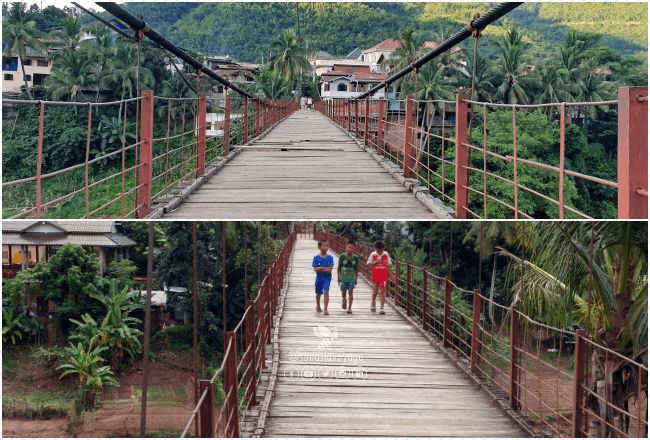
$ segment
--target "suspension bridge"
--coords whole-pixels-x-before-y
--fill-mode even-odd
[[[505,104],[476,101],[461,93],[452,101],[381,97],[399,80],[480,31],[519,5],[515,3],[499,3],[427,53],[371,89],[359,92],[355,99],[332,99],[314,103],[318,113],[299,111],[297,102],[257,98],[211,70],[151,29],[146,23],[112,2],[99,5],[137,32],[137,45],[146,36],[151,42],[195,70],[197,83],[203,78],[220,83],[226,92],[223,102],[208,102],[207,97],[181,98],[158,96],[146,90],[137,96],[113,102],[59,102],[36,100],[3,99],[4,113],[15,115],[14,127],[23,107],[38,107],[38,122],[34,127],[36,154],[34,172],[3,180],[3,217],[18,218],[82,217],[231,219],[242,218],[392,218],[409,219],[456,218],[590,218],[604,215],[592,212],[589,202],[578,207],[574,188],[580,183],[582,196],[612,205],[620,219],[648,218],[647,125],[648,87],[620,87],[616,99],[594,102],[560,102],[540,104]],[[567,137],[570,127],[589,125],[586,115],[599,108],[603,113],[614,107],[617,112],[617,139],[608,173],[573,168]],[[73,106],[86,135],[83,154],[64,163],[47,157],[44,147],[47,117],[52,107]],[[557,142],[549,159],[524,153],[532,149],[530,136],[517,136],[521,118],[534,111],[544,112],[558,130],[553,129]],[[115,117],[121,134],[98,153],[93,146],[102,117]],[[494,128],[491,115],[511,114],[511,127]],[[504,136],[512,141],[505,147],[495,148],[490,140]]]
[[[210,379],[200,380],[201,394],[182,435],[192,434],[203,437],[376,436],[514,437],[535,436],[572,437],[645,437],[647,433],[647,361],[627,358],[591,340],[584,331],[555,328],[539,322],[511,307],[499,305],[477,291],[461,289],[450,279],[404,261],[395,261],[389,281],[385,316],[370,311],[369,267],[363,266],[350,315],[341,308],[341,296],[334,284],[330,293],[329,316],[315,311],[311,258],[317,251],[316,240],[327,239],[334,253],[344,252],[347,239],[298,224],[263,280],[256,298],[247,302],[245,315],[232,331],[225,332],[225,353],[222,365]],[[634,381],[629,384],[634,390],[623,397],[611,389],[621,370],[620,365]],[[358,244],[357,252],[364,261],[371,249]],[[610,358],[601,372],[593,361],[598,358]],[[488,309],[492,307],[493,319],[488,318]]]

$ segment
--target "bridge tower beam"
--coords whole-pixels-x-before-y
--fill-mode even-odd
[[[149,90],[143,90],[141,95],[140,122],[140,147],[139,156],[140,166],[139,181],[141,186],[137,191],[137,199],[136,213],[138,218],[144,218],[150,213],[151,207],[152,158],[153,123],[154,109],[154,98],[153,91]]]

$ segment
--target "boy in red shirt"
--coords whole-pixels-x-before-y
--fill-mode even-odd
[[[372,273],[372,277],[373,289],[371,305],[371,312],[376,312],[376,299],[378,293],[380,297],[380,310],[379,314],[385,314],[384,310],[387,282],[388,282],[390,267],[392,265],[392,261],[388,252],[384,252],[384,245],[383,241],[377,241],[375,244],[375,250],[368,256],[367,264],[371,267]]]

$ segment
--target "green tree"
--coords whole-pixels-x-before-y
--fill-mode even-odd
[[[577,322],[598,343],[628,358],[634,358],[647,350],[648,309],[647,296],[647,262],[648,232],[646,223],[601,221],[593,223],[594,231],[593,248],[591,225],[587,222],[545,222],[537,225],[540,246],[523,263],[525,268],[522,274],[520,258],[506,251],[501,253],[512,260],[511,275],[513,303],[519,304],[523,312],[551,325],[566,328]],[[628,362],[623,358],[606,354],[604,350],[596,350],[593,357],[594,365],[591,388],[604,400],[622,408],[630,397],[636,395],[639,378],[633,374],[627,382],[616,379],[630,373]],[[594,399],[588,399],[589,408],[607,420],[604,407]],[[599,435],[603,436],[608,431],[603,424]],[[596,387],[596,381],[604,381],[605,387]],[[590,276],[590,265],[593,269]]]
[[[66,98],[72,101],[77,101],[81,96],[85,101],[89,101],[89,97],[85,95],[84,90],[93,85],[94,74],[93,70],[94,64],[86,55],[83,51],[78,52],[72,51],[66,51],[58,56],[51,72],[45,83],[46,90],[53,100],[59,100]]]
[[[3,14],[3,21],[2,32],[4,51],[3,56],[17,55],[20,61],[25,88],[30,100],[33,99],[26,77],[24,60],[25,60],[28,47],[34,50],[39,51],[45,50],[45,46],[41,43],[40,38],[44,34],[38,29],[36,21],[28,19],[26,11],[26,3],[16,2]]]
[[[96,100],[94,101],[99,102],[100,92],[100,87],[101,79],[105,77],[107,70],[110,70],[113,62],[117,54],[117,48],[113,34],[111,30],[104,26],[98,26],[92,30],[94,37],[88,47],[89,57],[98,67],[94,81],[97,85]]]
[[[517,28],[513,27],[508,30],[506,35],[499,38],[495,43],[498,50],[498,61],[494,67],[494,75],[493,80],[496,85],[496,89],[494,97],[496,101],[511,104],[524,104],[530,101],[528,94],[529,82],[526,77],[527,70],[524,61],[524,47],[522,41],[522,37]]]
[[[97,403],[97,398],[105,385],[116,386],[119,385],[114,375],[109,366],[103,365],[105,361],[101,354],[109,348],[102,346],[103,347],[86,345],[80,342],[75,345],[71,342],[64,350],[66,361],[58,366],[56,370],[62,370],[60,378],[75,374],[78,378],[81,395],[82,410],[91,410],[95,408]]]
[[[82,34],[84,30],[81,23],[81,19],[77,16],[71,15],[66,15],[61,24],[61,28],[55,30],[51,32],[50,36],[52,40],[52,46],[58,50],[55,53],[55,59],[62,55],[66,55],[75,53],[80,49]]]
[[[277,38],[270,43],[270,49],[272,53],[269,62],[275,71],[279,73],[291,83],[294,90],[297,90],[298,81],[302,75],[310,70],[310,66],[306,56],[302,41],[301,41],[293,30],[283,30]]]

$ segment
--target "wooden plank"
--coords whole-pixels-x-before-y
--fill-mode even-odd
[[[232,219],[312,219],[316,218],[357,219],[431,219],[436,217],[427,208],[352,140],[349,136],[318,112],[298,111],[280,123],[263,138],[252,143],[209,179],[207,183],[192,193],[172,212],[165,214],[169,218]]]
[[[520,437],[525,434],[435,348],[388,306],[384,316],[369,312],[370,287],[361,281],[355,290],[352,316],[341,309],[341,296],[335,284],[331,285],[329,317],[316,312],[313,290],[314,276],[311,261],[317,250],[315,241],[298,239],[293,256],[287,296],[279,331],[280,360],[279,373],[265,428],[265,437],[318,436],[479,437]],[[364,378],[338,379],[332,373],[338,372],[342,366],[357,368],[365,373]],[[336,336],[323,345],[318,328],[336,329]],[[298,376],[295,372],[312,372],[312,376]]]

